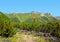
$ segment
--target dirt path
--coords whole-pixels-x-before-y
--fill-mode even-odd
[[[21,34],[17,33],[18,38],[17,42],[23,42],[21,41],[26,42],[34,42],[34,37],[30,35]]]
[[[34,37],[30,36],[25,35],[24,40],[27,42],[34,42],[33,38]]]

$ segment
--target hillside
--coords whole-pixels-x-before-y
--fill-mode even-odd
[[[34,18],[37,22],[38,21],[42,23],[44,22],[44,23],[48,22],[52,22],[52,21],[56,22],[58,20],[49,13],[45,13],[37,12],[33,12],[29,13],[13,13],[6,15],[14,21],[17,22],[25,22],[25,21],[29,22],[30,21],[31,22]]]
[[[28,13],[11,13],[9,14],[0,12],[0,41],[3,42],[53,42],[57,41],[58,42],[59,41],[60,42],[60,24],[59,17],[57,18],[53,16],[49,13],[37,12],[33,12],[35,11]]]
[[[36,35],[35,37],[34,34],[28,34],[28,32],[25,33],[20,31],[21,32],[17,32],[13,37],[8,37],[8,33],[10,36],[10,32],[11,34],[12,32],[11,36],[13,33],[14,32],[16,32],[14,30],[11,32],[12,28],[13,27],[9,27],[14,25],[12,25],[13,23],[10,25],[11,21],[12,22],[9,17],[5,16],[7,15],[1,12],[0,13],[0,42],[41,42],[39,41],[44,42],[45,41],[46,42],[45,38],[41,37]],[[5,36],[7,37],[9,38],[5,38]],[[3,37],[2,38],[2,36],[3,36]]]
[[[55,18],[59,21],[60,21],[60,16],[56,16]]]

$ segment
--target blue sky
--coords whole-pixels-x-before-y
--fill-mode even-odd
[[[0,0],[0,11],[8,13],[15,12],[29,12],[33,11],[44,12],[48,12],[52,14],[54,16],[60,16],[60,0]]]

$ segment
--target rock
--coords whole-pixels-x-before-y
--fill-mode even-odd
[[[1,42],[12,42],[9,40],[4,40]]]

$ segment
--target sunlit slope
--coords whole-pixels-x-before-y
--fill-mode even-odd
[[[14,21],[17,22],[32,22],[34,20],[38,22],[42,23],[46,22],[44,23],[48,22],[52,22],[53,21],[54,22],[58,20],[50,14],[48,13],[43,13],[45,14],[39,13],[11,13],[13,14],[8,14],[6,15]]]
[[[0,12],[0,22],[3,23],[8,21],[9,20],[10,20],[4,13]]]
[[[23,13],[25,14],[17,13],[13,13],[11,14],[7,14],[7,16],[11,19],[16,22],[23,22],[28,19],[31,14],[25,13],[27,14]]]
[[[60,16],[56,16],[55,18],[60,22]]]

